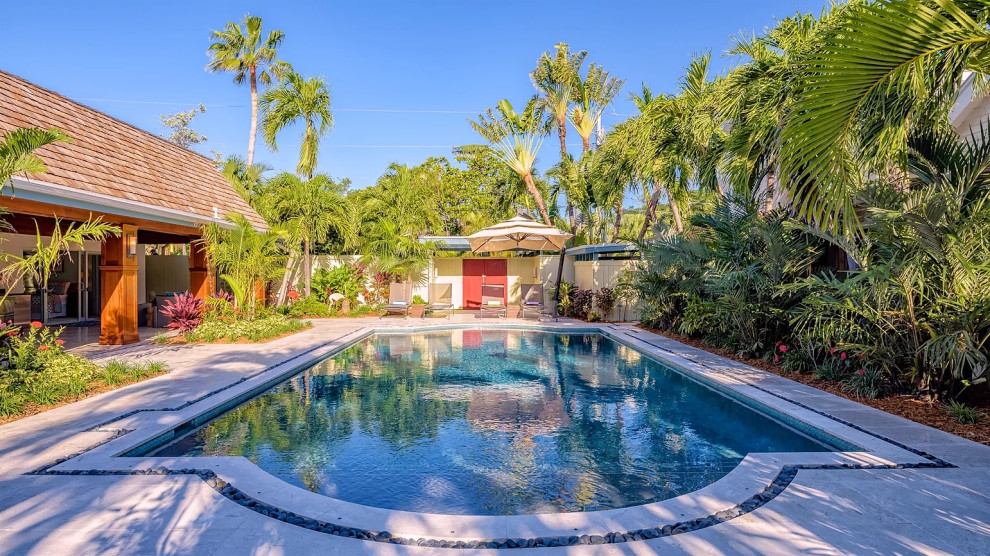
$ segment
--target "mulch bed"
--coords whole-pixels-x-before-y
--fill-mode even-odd
[[[990,445],[990,422],[970,425],[959,423],[938,404],[934,404],[912,395],[896,395],[871,400],[857,397],[842,390],[842,382],[817,379],[812,374],[787,372],[779,366],[760,358],[743,357],[724,349],[712,346],[699,339],[663,330],[644,328],[654,333],[677,341],[760,369],[881,410],[986,445]],[[985,405],[982,410],[987,413]]]

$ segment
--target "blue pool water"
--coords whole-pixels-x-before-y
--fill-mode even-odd
[[[727,474],[750,452],[823,451],[831,449],[632,350],[598,334],[557,335],[546,332],[497,330],[451,330],[417,334],[377,334],[294,376],[159,450],[155,456],[244,456],[275,476],[303,488],[352,502],[392,509],[439,513],[499,515],[609,509],[666,499],[702,488]]]

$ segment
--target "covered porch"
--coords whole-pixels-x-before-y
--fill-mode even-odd
[[[87,344],[118,345],[136,343],[161,331],[162,320],[155,310],[172,294],[186,291],[204,299],[213,292],[215,285],[205,252],[198,240],[201,234],[198,227],[131,216],[56,205],[43,201],[3,196],[0,201],[12,214],[6,218],[11,227],[4,235],[0,250],[18,257],[33,250],[39,234],[43,243],[48,241],[57,223],[64,229],[71,224],[99,218],[120,228],[121,233],[102,242],[90,241],[75,247],[58,262],[46,288],[28,276],[14,283],[2,284],[7,295],[4,318],[18,324],[39,321],[48,326],[65,327],[62,336],[69,348]],[[176,254],[161,254],[148,246],[169,246],[168,251]]]

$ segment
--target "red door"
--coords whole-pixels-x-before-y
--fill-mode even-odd
[[[503,259],[464,259],[462,267],[464,300],[463,308],[468,309],[479,309],[481,305],[482,295],[485,286],[502,285],[503,303],[507,303],[507,261]],[[490,296],[493,289],[489,288],[486,293]]]

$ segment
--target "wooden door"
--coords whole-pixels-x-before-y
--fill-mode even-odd
[[[485,291],[483,287],[483,295],[493,296],[501,289],[503,305],[507,304],[507,261],[504,259],[489,259],[484,261],[485,265],[484,281],[483,286],[488,286],[501,285],[500,289],[490,288]]]
[[[463,308],[476,310],[480,308],[482,291],[483,277],[485,273],[485,259],[464,259],[462,268],[463,284],[463,298],[464,296]]]
[[[503,259],[464,259],[462,268],[463,284],[464,308],[475,310],[480,309],[484,285],[502,285],[503,303],[507,303],[507,261]]]

